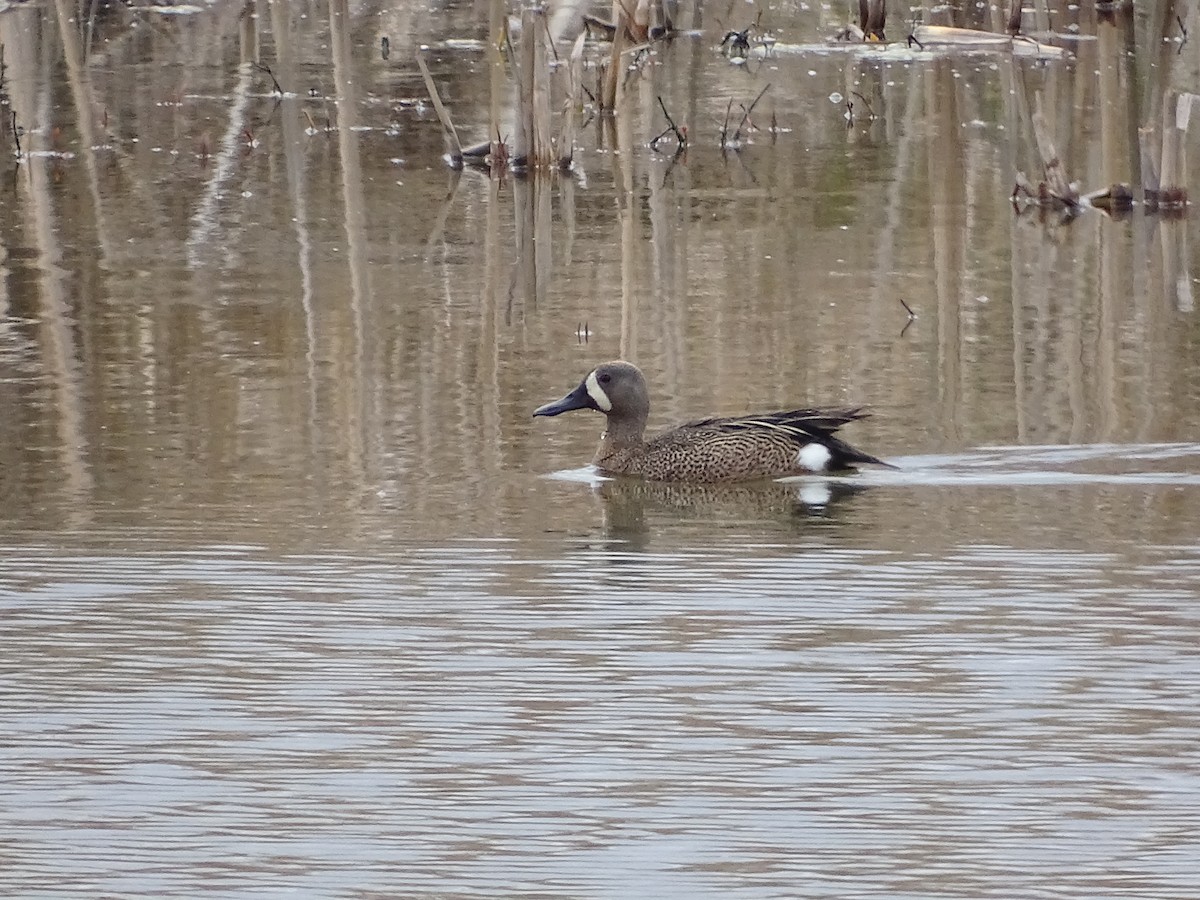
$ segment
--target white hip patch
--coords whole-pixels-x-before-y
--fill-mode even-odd
[[[588,375],[585,383],[587,392],[592,399],[603,412],[608,413],[612,408],[612,404],[610,399],[599,383],[595,371]]]
[[[817,443],[811,443],[803,446],[798,452],[796,459],[800,466],[814,472],[821,472],[827,469],[832,457],[831,451],[824,445]]]

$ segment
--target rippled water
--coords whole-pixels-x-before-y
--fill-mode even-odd
[[[1071,56],[826,44],[846,12],[814,3],[717,11],[683,3],[686,33],[643,58],[608,133],[596,121],[580,132],[574,171],[543,181],[451,172],[413,58],[421,45],[465,141],[487,134],[491,41],[477,4],[215,2],[155,9],[46,1],[0,9],[0,146],[22,145],[0,167],[0,895],[16,897],[816,897],[1195,900],[1200,894],[1200,361],[1189,216],[1015,213],[1008,198],[1016,171],[1038,174],[1030,110],[1041,104],[1070,173],[1093,190],[1157,162],[1163,92],[1195,88],[1200,59],[1160,3],[1105,23],[1090,4],[1050,4]],[[632,357],[651,383],[654,427],[704,416],[819,403],[871,406],[846,437],[899,468],[730,488],[606,480],[587,466],[601,425],[595,414],[533,420],[533,408],[570,390],[597,360]],[[739,64],[717,50],[722,32],[756,22],[778,41]],[[717,145],[722,120],[769,86],[737,153]],[[687,155],[651,149],[664,107],[690,129]],[[968,4],[965,24],[992,28],[999,8]],[[1200,10],[1174,6],[1195,36]]]
[[[7,547],[0,572],[5,608],[3,800],[9,832],[5,881],[17,896],[99,889],[106,893],[519,894],[808,896],[1192,897],[1200,848],[1196,638],[1200,628],[1200,553],[1194,545],[1039,551],[982,545],[900,553],[846,545],[835,539],[753,541],[710,533],[703,545],[641,552],[584,536],[383,547],[370,554],[279,554],[262,547],[212,545],[184,551],[151,534],[91,535],[67,555],[60,546]]]

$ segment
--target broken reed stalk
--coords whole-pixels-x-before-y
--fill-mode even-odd
[[[886,0],[859,0],[859,17],[864,41],[885,41],[886,7]]]
[[[527,17],[525,33],[533,47],[533,64],[531,81],[533,89],[532,122],[532,132],[534,139],[532,163],[539,167],[555,163],[552,138],[551,119],[551,72],[547,51],[549,35],[545,9],[541,7],[525,9],[523,16]]]
[[[512,153],[510,159],[513,169],[521,169],[527,166],[532,155],[533,135],[533,86],[532,82],[534,58],[534,42],[530,33],[526,10],[522,12],[520,41],[517,51],[512,58],[514,76],[517,83],[517,101]]]
[[[532,137],[532,86],[533,46],[523,12],[519,46],[513,54],[511,60],[516,87],[516,101],[517,105],[510,161],[511,166],[516,170],[526,167],[531,153]]]
[[[448,153],[454,165],[461,166],[463,161],[463,150],[453,123],[441,100],[434,82],[424,59],[425,46],[417,50],[416,60],[443,131]]]
[[[1177,184],[1179,152],[1178,130],[1176,126],[1176,99],[1172,92],[1168,91],[1163,98],[1162,107],[1162,126],[1159,188],[1161,193],[1165,193],[1171,186]]]
[[[526,7],[522,12],[521,42],[513,60],[514,73],[517,83],[517,107],[512,162],[512,167],[517,170],[541,168],[555,164],[551,127],[550,81],[551,73],[547,56],[548,33],[545,23],[545,10],[540,7]]]
[[[1046,0],[1034,0],[1033,6],[1034,14],[1034,27],[1035,33],[1043,33],[1050,30],[1050,23],[1049,10]]]
[[[1035,95],[1035,109],[1032,116],[1032,124],[1036,144],[1043,168],[1045,186],[1051,198],[1071,207],[1078,206],[1079,193],[1070,183],[1050,134],[1048,125],[1042,108],[1041,93]]]
[[[652,39],[663,37],[670,37],[676,33],[676,26],[670,10],[664,0],[655,0],[652,5],[653,18],[650,27],[648,36]],[[756,26],[762,14],[762,9],[760,9],[756,20]]]
[[[1190,121],[1191,107],[1195,94],[1168,92],[1163,101],[1162,120],[1162,144],[1159,185],[1154,197],[1158,206],[1171,208],[1183,206],[1188,202],[1185,182],[1186,164],[1186,137]]]
[[[1009,13],[1006,28],[1008,35],[1015,36],[1021,34],[1022,16],[1023,0],[1010,0]]]
[[[644,42],[649,38],[650,22],[650,5],[648,0],[637,0],[632,11],[623,0],[613,0],[620,5],[626,16],[633,39],[637,42]]]
[[[563,122],[557,143],[558,166],[564,170],[570,167],[573,159],[574,142],[580,116],[583,106],[583,51],[587,34],[585,29],[576,39],[565,70],[566,94]]]
[[[506,0],[489,0],[489,34],[491,38],[489,54],[488,154],[494,162],[504,161],[502,166],[493,165],[493,169],[507,167],[507,148],[501,135],[501,105],[508,92],[506,73],[506,63],[513,53],[508,29]]]
[[[628,29],[628,21],[623,10],[618,15],[609,58],[602,87],[601,100],[600,105],[602,110],[612,111],[616,109],[618,89],[623,80],[623,71],[622,56],[628,41],[627,33]]]

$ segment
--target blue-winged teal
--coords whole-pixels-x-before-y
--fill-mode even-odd
[[[866,415],[858,409],[803,409],[729,418],[713,418],[686,423],[645,441],[644,432],[650,404],[645,378],[637,367],[622,360],[598,365],[575,389],[560,400],[538,407],[533,416],[555,416],[568,411],[587,408],[605,413],[608,422],[593,462],[601,470],[610,474],[640,476],[651,480],[702,483],[737,481],[851,469],[856,463],[891,465],[856,449],[833,436],[839,427]]]

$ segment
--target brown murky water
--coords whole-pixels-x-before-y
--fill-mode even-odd
[[[683,11],[694,32],[660,48],[624,93],[615,150],[588,126],[571,176],[531,183],[451,170],[413,58],[422,43],[465,142],[486,137],[489,89],[487,11],[470,5],[225,3],[80,15],[77,4],[42,2],[1,11],[5,153],[0,208],[0,812],[0,894],[7,896],[587,896],[1195,898],[1200,880],[1200,338],[1189,218],[1015,215],[1007,200],[1018,169],[1037,174],[1030,114],[1039,96],[1071,175],[1088,191],[1141,172],[1139,126],[1158,123],[1163,93],[1200,85],[1200,42],[1159,41],[1150,15],[1108,26],[1087,9],[1055,11],[1072,58],[827,46],[844,12],[801,3],[762,12],[779,44],[736,65],[715,50],[725,29],[750,24],[759,8]],[[637,360],[652,381],[655,423],[799,403],[868,403],[876,413],[849,436],[901,467],[849,478],[711,490],[600,481],[585,468],[601,423],[585,414],[533,421],[532,408],[572,387],[594,362],[620,355]],[[718,135],[729,102],[748,104],[769,82],[746,147],[722,153]],[[658,96],[692,138],[685,158],[646,146],[664,127]],[[997,10],[980,6],[967,24],[990,27]],[[1196,10],[1178,7],[1190,34],[1200,34]]]

